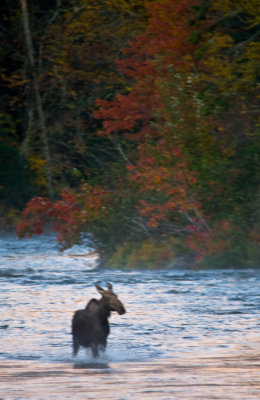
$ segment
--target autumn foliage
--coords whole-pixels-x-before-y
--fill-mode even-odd
[[[97,221],[106,218],[107,208],[111,195],[102,188],[97,186],[90,188],[86,185],[84,185],[80,194],[76,194],[66,188],[61,194],[61,199],[53,203],[48,198],[38,197],[33,198],[28,204],[23,213],[23,220],[17,227],[20,236],[24,236],[29,237],[34,234],[39,234],[43,233],[47,222],[52,223],[54,230],[58,233],[57,240],[60,243],[62,250],[81,240],[81,231],[93,221]]]
[[[250,253],[257,242],[256,236],[251,233],[256,231],[257,207],[257,182],[259,175],[259,143],[256,139],[259,132],[259,122],[256,106],[259,95],[256,88],[258,78],[256,64],[252,59],[257,47],[257,19],[253,5],[255,1],[238,2],[233,10],[229,1],[222,0],[207,3],[197,0],[163,0],[159,2],[147,1],[148,24],[146,30],[122,48],[123,56],[117,62],[118,71],[126,80],[120,92],[115,91],[113,99],[104,97],[97,100],[93,115],[100,125],[95,134],[113,144],[119,159],[110,161],[96,183],[83,185],[80,190],[73,191],[68,189],[62,191],[60,200],[53,203],[46,198],[36,197],[26,207],[18,232],[20,236],[42,232],[45,218],[55,220],[55,229],[59,234],[58,238],[64,247],[78,241],[83,234],[95,238],[92,244],[109,256],[132,243],[158,240],[162,245],[162,253],[155,255],[163,258],[165,249],[171,258],[175,252],[169,251],[169,243],[183,243],[183,251],[190,254],[196,261],[214,263],[215,256],[217,266],[229,266],[239,260],[250,265]],[[250,78],[250,87],[244,83]]]

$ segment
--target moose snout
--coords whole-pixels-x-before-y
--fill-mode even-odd
[[[118,314],[121,315],[125,314],[126,312],[126,311],[123,305],[119,308],[121,309],[118,309]]]

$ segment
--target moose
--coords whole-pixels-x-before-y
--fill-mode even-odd
[[[77,355],[80,347],[91,348],[93,357],[96,358],[99,356],[99,350],[105,351],[107,343],[107,338],[110,332],[108,319],[112,311],[116,311],[120,315],[124,314],[126,311],[122,303],[114,292],[111,283],[107,283],[107,290],[104,289],[97,284],[95,286],[98,292],[102,295],[101,299],[91,299],[86,306],[86,308],[75,312],[72,321],[73,351],[73,356]]]

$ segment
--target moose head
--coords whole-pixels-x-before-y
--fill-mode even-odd
[[[126,311],[122,303],[118,298],[118,297],[113,291],[113,289],[111,283],[107,283],[107,290],[102,288],[98,284],[94,284],[98,292],[102,295],[102,299],[99,301],[108,307],[110,311],[114,311],[121,315],[125,313],[126,313]]]

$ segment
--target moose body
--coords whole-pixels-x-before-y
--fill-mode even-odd
[[[72,321],[73,349],[73,355],[76,356],[79,350],[80,346],[87,348],[91,348],[93,357],[98,357],[100,349],[104,351],[107,344],[107,338],[110,332],[108,319],[112,311],[116,311],[120,316],[126,312],[124,306],[113,291],[112,286],[109,282],[107,285],[108,290],[103,289],[96,284],[96,288],[102,296],[100,300],[94,299],[90,300],[85,309],[76,311],[74,314]]]

